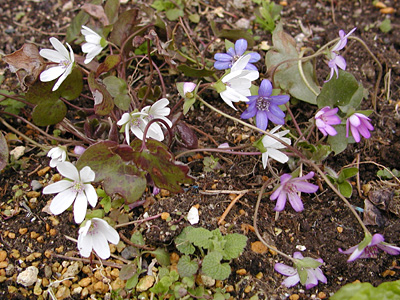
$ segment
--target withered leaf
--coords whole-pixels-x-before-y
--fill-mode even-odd
[[[22,89],[25,91],[35,82],[45,67],[45,63],[43,59],[39,54],[39,50],[35,45],[30,43],[26,43],[18,50],[11,54],[7,55],[3,58],[6,63],[8,63],[11,71],[16,73]]]

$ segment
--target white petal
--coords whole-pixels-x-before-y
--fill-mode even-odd
[[[66,180],[61,180],[57,182],[47,186],[43,189],[42,193],[44,194],[48,194],[59,193],[73,186],[73,182]]]
[[[95,172],[88,166],[86,166],[80,170],[80,178],[83,183],[87,183],[91,182],[95,180]]]
[[[69,53],[68,52],[64,45],[57,39],[53,37],[49,38],[50,42],[53,46],[66,60],[70,61]]]
[[[56,67],[52,67],[44,71],[40,74],[40,81],[45,82],[47,82],[52,81],[60,76],[65,72],[65,68],[62,66],[54,66]]]
[[[283,153],[278,150],[271,148],[272,149],[268,149],[268,150],[270,157],[277,161],[281,163],[286,163],[289,159],[287,155]]]
[[[78,171],[76,167],[70,162],[66,162],[68,161],[60,163],[57,167],[57,169],[61,175],[72,180],[76,181],[80,181],[80,179]]]
[[[129,113],[124,113],[121,118],[117,123],[117,125],[121,126],[127,123],[131,120],[131,117]]]
[[[86,215],[87,209],[87,203],[88,201],[86,196],[85,193],[81,192],[79,193],[77,193],[77,195],[76,199],[74,203],[74,219],[77,224],[81,224],[84,219]]]
[[[251,58],[251,56],[252,55],[248,54],[240,57],[233,65],[231,69],[232,71],[243,70],[246,66]]]
[[[97,220],[95,221],[98,222],[98,230],[101,231],[108,241],[114,244],[118,244],[118,243],[120,239],[118,232],[112,227],[104,220],[96,218],[92,218]]]
[[[49,208],[51,212],[55,215],[59,215],[60,214],[70,207],[73,202],[74,201],[76,196],[76,192],[71,189],[68,189],[64,191],[55,196],[52,201]]]
[[[262,154],[262,158],[263,168],[265,169],[267,166],[268,159],[269,155],[268,154],[268,150],[267,152],[263,152]]]
[[[93,245],[93,239],[91,234],[83,236],[79,235],[78,240],[78,248],[81,256],[85,257],[89,257],[92,251]]]
[[[52,91],[54,91],[58,89],[63,82],[68,76],[72,71],[72,66],[74,65],[70,64],[65,71],[59,78],[52,89]]]
[[[87,200],[92,207],[95,207],[97,203],[98,197],[95,188],[90,184],[84,184],[84,189],[87,199]]]
[[[48,49],[43,49],[39,51],[40,56],[41,56],[53,62],[60,63],[60,62],[65,60],[65,57],[57,51],[56,50]]]
[[[98,232],[93,240],[93,249],[101,259],[106,259],[110,257],[110,250],[107,239],[106,238],[102,232]]]

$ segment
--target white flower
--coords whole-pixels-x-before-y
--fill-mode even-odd
[[[268,159],[270,157],[275,160],[281,163],[286,163],[289,159],[287,155],[277,149],[284,149],[285,147],[284,145],[273,138],[269,136],[265,135],[262,140],[262,143],[266,151],[262,153],[262,159],[263,167],[266,168]],[[290,145],[292,141],[288,138],[283,137],[290,131],[286,130],[276,133],[275,132],[280,129],[281,125],[279,125],[272,129],[270,133],[279,138],[286,143]]]
[[[139,139],[143,140],[144,135],[144,131],[148,123],[153,119],[163,119],[171,128],[172,122],[165,116],[168,116],[170,112],[170,108],[166,107],[169,103],[169,102],[166,98],[162,98],[151,106],[147,106],[143,108],[141,112],[124,113],[121,118],[116,124],[120,126],[124,126],[124,129],[127,143],[130,144],[129,130]],[[153,122],[148,129],[147,133],[147,137],[160,141],[164,140],[164,135],[162,130],[158,122]]]
[[[55,167],[61,162],[63,162],[66,160],[67,154],[66,150],[62,147],[57,147],[50,149],[47,155],[49,157],[51,157],[50,164],[49,162],[50,167],[54,168]]]
[[[101,219],[97,218],[93,218],[87,221],[85,225],[79,229],[79,233],[77,246],[80,252],[81,256],[85,257],[89,257],[93,249],[99,257],[103,259],[106,259],[110,257],[110,249],[108,243],[109,241],[113,244],[118,244],[120,238],[117,231],[112,227],[105,221]]]
[[[81,32],[85,37],[85,41],[88,43],[84,43],[81,47],[82,48],[82,52],[87,53],[86,59],[85,59],[84,63],[87,64],[91,62],[93,58],[97,56],[107,44],[107,41],[94,31],[88,27],[83,25],[81,31]]]
[[[221,80],[225,85],[226,89],[220,93],[221,98],[223,99],[225,103],[236,110],[232,102],[237,102],[241,101],[246,102],[250,100],[246,97],[251,95],[250,89],[251,85],[251,82],[259,78],[259,72],[255,70],[246,70],[244,69],[251,58],[252,57],[248,54],[239,58],[233,65],[230,73],[224,76]]]
[[[151,106],[146,106],[140,111],[148,115],[144,117],[146,124],[153,119],[160,119],[166,122],[171,129],[172,123],[166,116],[170,115],[170,110],[167,106],[169,103],[169,99],[163,98],[156,102]],[[164,140],[164,135],[162,130],[160,126],[157,122],[153,122],[149,128],[149,134],[148,136],[156,140],[160,141]],[[152,130],[150,133],[150,129]]]
[[[199,221],[199,212],[197,208],[198,207],[192,206],[188,213],[187,218],[188,222],[192,225],[197,224]]]
[[[44,71],[40,75],[40,80],[43,82],[48,82],[53,80],[59,77],[59,78],[53,87],[52,91],[57,90],[62,83],[72,71],[74,64],[75,59],[73,51],[69,44],[67,43],[70,53],[59,40],[51,36],[50,42],[56,50],[48,49],[42,49],[39,53],[41,56],[49,60],[58,64],[58,65],[50,68]]]
[[[66,177],[66,178],[50,185],[45,187],[43,190],[43,194],[48,194],[59,193],[53,199],[50,205],[50,210],[54,215],[58,215],[65,211],[74,201],[74,219],[76,223],[81,223],[85,217],[87,209],[87,203],[89,202],[92,207],[95,207],[97,203],[98,197],[94,187],[89,183],[95,180],[95,172],[88,166],[87,166],[78,171],[76,167],[70,162],[62,162],[57,165],[57,169],[62,176]]]

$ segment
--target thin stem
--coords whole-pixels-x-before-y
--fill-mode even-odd
[[[247,152],[233,151],[228,149],[218,148],[203,148],[199,149],[193,149],[184,151],[175,156],[175,159],[177,159],[187,154],[195,152],[213,152],[229,154],[236,155],[259,155],[263,153],[259,152]]]
[[[302,66],[302,63],[304,63],[300,60],[298,60],[298,69],[301,77],[303,81],[311,92],[316,96],[320,95],[319,94],[319,93],[314,90],[309,83],[306,77],[305,76]],[[304,54],[305,50],[302,50],[299,56],[301,59]]]
[[[271,180],[267,180],[262,186],[260,190],[255,208],[255,210],[253,220],[253,226],[256,234],[259,240],[267,247],[271,250],[276,252],[282,256],[294,262],[295,264],[295,260],[290,256],[277,249],[277,248],[270,245],[264,240],[259,231],[257,226],[258,212],[259,208],[262,197],[267,185],[271,183]]]
[[[294,125],[300,137],[302,134],[301,130],[296,120],[294,115],[289,106],[286,102],[285,104],[285,108],[286,106],[287,110],[291,117]]]

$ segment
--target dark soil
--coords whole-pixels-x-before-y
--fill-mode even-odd
[[[284,298],[296,293],[303,299],[332,294],[345,284],[356,281],[369,282],[376,286],[383,282],[400,279],[398,258],[381,252],[378,258],[347,263],[346,256],[338,252],[338,248],[346,249],[359,243],[363,238],[361,227],[344,203],[324,184],[316,195],[302,195],[305,211],[298,213],[288,207],[275,219],[274,202],[270,201],[268,192],[263,199],[258,218],[258,227],[264,238],[289,255],[304,248],[303,256],[321,257],[325,263],[322,268],[329,282],[306,291],[300,285],[290,289],[280,286],[283,279],[272,267],[277,262],[289,263],[274,253],[256,254],[249,246],[258,239],[252,229],[254,208],[263,179],[273,176],[262,168],[261,157],[255,157],[213,154],[219,159],[221,169],[214,172],[204,172],[201,155],[181,158],[190,166],[196,183],[183,194],[160,197],[149,207],[134,209],[130,219],[140,219],[145,211],[151,216],[163,212],[170,212],[172,219],[170,223],[157,219],[125,230],[126,237],[135,230],[142,230],[149,246],[166,246],[174,252],[173,240],[187,224],[177,212],[187,212],[192,205],[200,204],[200,226],[215,230],[219,218],[232,199],[228,194],[207,195],[206,190],[252,190],[239,200],[219,227],[223,233],[232,232],[245,233],[249,239],[245,252],[231,264],[233,272],[225,284],[235,286],[235,291],[231,293],[235,299],[247,299],[257,293],[260,299]],[[329,1],[311,1],[289,1],[282,14],[283,28],[294,37],[301,33],[299,22],[306,28],[311,28],[312,34],[304,40],[304,46],[315,49],[337,37],[340,29],[348,31],[357,26],[356,35],[364,40],[382,64],[384,76],[390,73],[390,94],[383,78],[379,84],[376,113],[371,116],[375,129],[371,138],[350,146],[346,151],[327,160],[327,164],[338,172],[342,167],[355,161],[372,161],[392,169],[400,169],[400,117],[395,109],[400,93],[400,55],[399,10],[391,15],[384,15],[369,1],[334,1],[333,7]],[[42,195],[35,197],[26,196],[32,180],[45,181],[52,173],[40,177],[36,171],[48,166],[48,159],[36,149],[28,148],[22,166],[12,165],[0,174],[0,212],[3,216],[0,226],[1,236],[0,249],[9,252],[8,258],[15,268],[0,285],[0,298],[7,297],[17,299],[15,295],[8,295],[8,285],[16,286],[20,294],[27,295],[14,279],[25,263],[11,253],[15,248],[23,258],[34,252],[44,253],[36,261],[40,270],[39,277],[44,276],[44,267],[63,260],[43,255],[47,249],[60,254],[74,254],[77,246],[63,236],[77,237],[77,228],[70,212],[56,217],[64,223],[55,226],[49,214],[41,211],[50,198]],[[35,42],[41,47],[48,46],[48,38],[57,33],[65,33],[69,21],[78,11],[78,5],[63,11],[66,1],[16,1],[6,1],[0,9],[1,52],[8,54],[18,49],[27,41]],[[237,146],[249,143],[258,138],[257,134],[204,108],[188,114],[185,121],[203,131],[206,135],[197,133],[200,147],[216,147],[213,141]],[[372,109],[371,102],[378,71],[368,53],[358,44],[349,42],[346,52],[348,69],[369,91],[370,95],[363,105],[363,109]],[[352,177],[354,189],[350,201],[354,206],[363,208],[366,194],[356,188],[369,183],[375,189],[399,190],[399,184],[381,182],[376,174],[379,169],[374,163],[360,164],[359,183]],[[368,226],[372,233],[378,232],[384,235],[387,242],[400,245],[400,216],[390,211],[380,210],[384,219],[384,226]],[[240,18],[253,18],[252,3],[248,0],[243,8],[236,8],[225,1],[210,1],[213,6],[221,6],[238,17],[215,18],[218,25],[233,24]],[[17,80],[1,61],[1,71],[6,77],[1,88],[17,91]],[[218,98],[210,94],[207,98],[209,102],[222,110],[239,117],[245,106],[239,106],[239,112],[234,112]],[[39,134],[17,120],[7,119],[15,128],[33,138]],[[294,114],[303,114],[306,122],[313,114],[316,108],[300,106],[293,108]],[[393,29],[384,35],[379,29],[379,24],[387,17],[391,19]],[[322,61],[317,65],[321,83],[330,70]],[[271,43],[271,34],[254,27],[254,35]],[[206,37],[211,32],[205,17],[201,27],[205,32],[198,32],[199,36]],[[22,197],[15,198],[13,188],[17,184],[24,192]],[[388,7],[400,7],[398,0],[384,1]],[[170,88],[170,102],[178,101],[177,93]],[[168,78],[167,87],[184,78]],[[32,214],[21,205],[22,201],[30,205]],[[246,276],[235,274],[238,269],[246,269]],[[5,217],[6,209],[16,213],[10,218]],[[11,149],[25,143],[18,141],[10,145]],[[10,131],[0,123],[0,130],[5,134]],[[266,70],[260,61],[261,79]],[[32,238],[32,232],[37,232],[42,239]],[[16,22],[17,13],[25,14]],[[50,229],[56,229],[57,235],[51,235]],[[21,228],[28,228],[27,233],[21,234]],[[247,286],[253,287],[250,292],[244,292]],[[30,111],[22,111],[26,118]],[[171,231],[171,224],[176,225],[176,229]],[[257,280],[260,271],[264,276]],[[202,153],[203,158],[211,153]],[[218,46],[223,49],[223,41]]]

